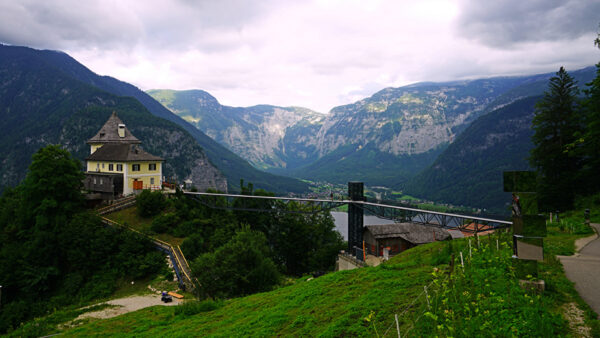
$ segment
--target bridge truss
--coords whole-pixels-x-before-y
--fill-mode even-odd
[[[195,192],[184,192],[184,194],[195,199],[200,203],[211,208],[228,210],[286,213],[313,214],[332,210],[340,206],[352,204],[358,207],[368,214],[396,222],[410,222],[425,225],[459,230],[473,233],[495,229],[510,227],[512,222],[508,221],[475,216],[432,211],[408,207],[364,201],[348,200],[318,199],[287,197],[265,196]],[[291,210],[283,206],[289,203],[297,203],[303,207]]]
[[[313,214],[330,210],[348,203],[345,201],[341,201],[322,199],[315,199],[251,195],[190,192],[183,193],[192,197],[201,204],[214,209],[227,210],[264,212],[282,213]],[[290,203],[296,203],[302,207],[295,210],[290,210],[282,206]]]

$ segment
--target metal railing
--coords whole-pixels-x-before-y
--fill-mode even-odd
[[[512,225],[510,221],[472,215],[465,215],[427,210],[403,206],[345,199],[338,200],[332,199],[317,199],[290,197],[244,195],[238,194],[229,194],[198,192],[184,192],[185,195],[194,197],[203,204],[209,207],[219,209],[271,212],[291,212],[277,208],[274,204],[267,204],[267,208],[254,206],[246,207],[243,201],[248,199],[268,201],[297,202],[309,206],[305,211],[300,211],[296,213],[313,213],[327,211],[342,205],[353,204],[375,216],[396,221],[409,222],[446,228],[457,229],[468,232],[479,232],[483,226],[487,231],[491,228],[503,228]],[[236,199],[243,202],[234,203]],[[472,223],[473,229],[468,228]]]
[[[179,246],[176,247],[177,249],[170,244],[157,238],[153,238],[135,229],[126,226],[111,220],[105,217],[101,216],[102,221],[106,224],[115,227],[119,227],[135,233],[151,241],[160,249],[168,253],[173,263],[180,285],[184,285],[187,288],[194,289],[195,287],[194,279],[190,276],[191,270]]]
[[[115,201],[113,204],[100,208],[97,211],[99,215],[103,215],[121,210],[132,206],[136,204],[136,200],[135,196],[130,196]]]

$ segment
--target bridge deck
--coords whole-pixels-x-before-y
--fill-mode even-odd
[[[319,211],[326,211],[341,205],[351,204],[356,205],[374,214],[379,217],[395,220],[410,221],[427,225],[432,225],[450,228],[460,228],[473,223],[475,224],[474,232],[478,232],[478,225],[485,225],[494,228],[501,228],[510,226],[513,223],[509,221],[471,215],[465,215],[426,210],[410,207],[393,205],[363,201],[327,199],[317,199],[290,197],[270,196],[262,196],[197,192],[184,192],[184,194],[196,197],[206,196],[242,199],[266,200],[290,202],[291,201],[321,205]],[[255,209],[231,206],[227,205],[225,209],[241,210],[270,211],[268,212],[279,211],[276,209]],[[387,212],[384,210],[392,210]]]

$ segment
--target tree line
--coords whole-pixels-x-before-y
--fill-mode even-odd
[[[548,89],[541,100],[537,103],[533,124],[534,134],[532,138],[535,147],[531,152],[530,163],[538,172],[539,203],[541,208],[547,211],[566,210],[573,208],[577,196],[588,196],[600,192],[600,62],[596,66],[596,76],[581,92],[576,82],[563,67],[550,79]],[[595,41],[595,45],[600,49],[600,35]]]
[[[117,282],[124,279],[131,280],[158,273],[169,273],[163,255],[156,251],[152,243],[134,233],[104,226],[99,217],[85,209],[84,198],[81,192],[83,175],[79,161],[73,158],[70,153],[56,145],[51,145],[37,151],[34,155],[25,180],[17,187],[6,190],[0,198],[0,283],[2,287],[0,319],[0,333],[6,332],[33,317],[44,315],[57,308],[72,304],[82,304],[94,299],[110,296],[116,290]]]
[[[221,298],[234,297],[269,290],[279,284],[284,276],[299,276],[309,273],[321,273],[334,268],[338,252],[345,247],[342,237],[335,229],[333,219],[328,212],[311,213],[308,206],[293,202],[285,203],[277,200],[237,198],[230,205],[237,210],[227,210],[225,197],[216,196],[188,197],[179,192],[166,201],[160,193],[147,191],[138,196],[138,213],[148,216],[150,210],[157,216],[152,220],[151,230],[156,233],[167,233],[177,237],[184,237],[181,248],[191,266],[192,271],[202,286],[201,290],[207,296]],[[261,189],[254,190],[252,184],[246,185],[241,181],[242,195],[271,196],[275,194]],[[261,212],[252,210],[267,210]]]

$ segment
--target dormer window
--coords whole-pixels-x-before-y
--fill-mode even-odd
[[[118,127],[118,134],[120,138],[124,138],[125,136],[125,124],[119,124]]]

